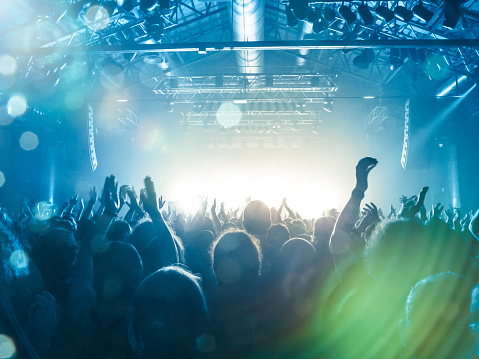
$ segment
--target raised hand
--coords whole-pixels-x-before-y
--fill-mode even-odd
[[[212,214],[216,214],[216,198],[214,198],[213,204],[210,210]]]
[[[403,204],[409,203],[408,202],[413,200],[415,201],[417,197],[415,196],[414,196],[410,198],[406,197],[408,196],[402,195],[400,199],[400,203]]]
[[[363,210],[365,213],[365,218],[369,219],[367,220],[372,222],[370,223],[378,222],[381,220],[380,219],[377,206],[372,202],[369,204],[365,203],[365,208],[363,208]]]
[[[134,207],[139,207],[138,200],[138,198],[135,192],[134,188],[127,187],[129,188],[126,190],[126,194],[130,202],[128,203],[126,204],[130,206],[131,209],[132,205]]]
[[[378,210],[377,206],[373,203],[372,202],[369,204],[365,203],[365,206],[362,211],[363,215],[361,222],[357,228],[357,231],[361,233],[365,231],[369,226],[376,224],[380,222],[380,219]]]
[[[124,204],[127,203],[126,200],[127,196],[127,192],[129,188],[129,186],[127,185],[123,185],[120,187],[119,194],[119,204],[120,208],[123,207]]]
[[[393,205],[390,205],[390,211],[387,217],[389,219],[395,217],[396,217],[396,210]]]
[[[436,206],[433,207],[431,215],[431,219],[433,218],[440,219],[441,214],[444,208],[444,206],[441,206],[441,203],[437,203]]]
[[[471,216],[469,226],[470,233],[471,232],[475,238],[479,240],[479,209]]]
[[[377,160],[371,157],[365,157],[359,161],[356,167],[356,188],[364,192],[368,189],[368,175],[371,170],[378,164]]]
[[[200,208],[205,211],[206,211],[207,207],[208,198],[206,197],[201,197],[200,200]]]
[[[460,210],[459,208],[454,208],[453,211],[454,215],[453,222],[453,228],[456,230],[460,230],[460,221],[461,217]]]
[[[85,208],[83,199],[80,199],[79,202],[78,207],[79,207],[76,218],[77,221],[80,220],[82,214],[84,209]]]
[[[90,197],[89,202],[94,204],[95,203],[96,203],[98,196],[96,191],[96,187],[95,186],[91,188],[90,187],[89,195]]]
[[[422,188],[419,194],[419,196],[414,196],[404,204],[399,215],[403,217],[410,218],[414,218],[424,204],[425,196],[427,192],[430,189],[427,186]]]
[[[149,176],[146,176],[144,180],[145,188],[140,191],[140,199],[143,205],[144,209],[150,216],[160,214],[159,209],[154,184]]]
[[[158,206],[160,210],[163,208],[166,202],[166,201],[167,200],[163,201],[163,197],[161,195],[158,199]]]
[[[471,213],[466,213],[462,219],[461,219],[459,223],[462,231],[464,231],[468,226],[470,222],[472,215],[469,214]]]
[[[102,196],[102,199],[104,203],[105,209],[105,213],[112,216],[116,216],[119,210],[120,206],[118,194],[118,182],[115,181],[115,175],[107,176],[105,180]]]
[[[274,207],[271,207],[270,210],[270,212],[272,220],[274,219],[273,223],[274,221],[275,223],[278,210]]]
[[[70,198],[69,203],[69,205],[72,209],[79,201],[78,194],[74,195],[76,196]]]
[[[447,219],[447,223],[451,226],[453,225],[454,213],[452,209],[453,208],[450,208],[445,211],[445,212]]]

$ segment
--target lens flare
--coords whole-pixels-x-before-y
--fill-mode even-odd
[[[432,80],[443,80],[450,76],[450,71],[449,67],[450,65],[445,57],[441,55],[437,54],[429,54],[424,64],[424,71],[427,76]]]
[[[28,256],[23,250],[19,249],[14,251],[10,257],[10,264],[16,271],[24,269],[28,267],[29,260]]]
[[[11,359],[15,357],[16,351],[16,347],[14,341],[9,337],[5,335],[1,334],[0,335],[0,359]]]
[[[10,97],[10,98],[7,104],[7,111],[9,115],[13,117],[17,117],[23,115],[25,112],[27,108],[27,101],[24,95],[20,94],[15,94]]]
[[[38,138],[36,134],[30,131],[25,131],[20,138],[19,143],[20,141],[20,146],[26,151],[30,151],[36,149],[39,143],[39,142]]]
[[[216,115],[219,124],[226,128],[232,127],[238,125],[242,117],[242,115],[239,107],[232,103],[223,103],[219,108]]]
[[[74,111],[79,109],[83,106],[84,102],[83,95],[81,92],[73,90],[73,91],[68,92],[65,96],[64,101],[66,107],[70,110]]]
[[[0,74],[4,75],[5,76],[11,76],[15,74],[17,70],[17,65],[16,61],[12,56],[4,54],[6,55],[0,55]]]
[[[95,31],[105,29],[108,25],[109,15],[105,8],[101,6],[96,5],[89,8],[85,14],[86,23],[90,30]]]
[[[4,173],[1,170],[0,172],[0,187],[2,187],[5,183],[6,180],[5,177]]]

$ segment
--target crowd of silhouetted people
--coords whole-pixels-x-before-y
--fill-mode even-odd
[[[333,209],[315,220],[302,218],[283,199],[278,208],[270,208],[262,201],[248,199],[241,208],[231,209],[221,202],[201,200],[198,212],[190,214],[168,205],[156,192],[152,180],[146,176],[143,189],[138,194],[126,184],[119,187],[114,176],[106,177],[102,191],[92,188],[85,203],[75,195],[58,208],[26,199],[21,213],[14,215],[1,208],[0,215],[0,358],[206,358],[476,358],[478,350],[479,276],[479,212],[461,215],[457,209],[446,209],[438,203],[429,213],[423,205],[429,187],[422,188],[417,195],[401,198],[397,213],[392,205],[387,216],[373,203],[361,204],[368,186],[368,176],[378,161],[366,156],[356,165],[356,184],[346,205],[339,211]]]

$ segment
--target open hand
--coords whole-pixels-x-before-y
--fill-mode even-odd
[[[140,191],[140,199],[146,212],[151,215],[158,214],[159,212],[155,188],[150,176],[146,176],[144,180],[145,188]]]
[[[96,187],[95,186],[91,188],[90,187],[89,195],[90,197],[89,202],[94,204],[95,203],[96,203],[98,196],[96,191]]]

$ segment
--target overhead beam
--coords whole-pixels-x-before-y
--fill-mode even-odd
[[[208,42],[141,44],[76,46],[64,47],[32,48],[28,49],[22,48],[14,48],[4,47],[0,48],[0,52],[12,55],[37,56],[47,55],[56,53],[75,54],[81,53],[85,54],[106,53],[112,53],[116,52],[125,53],[178,52],[205,52],[259,50],[270,51],[279,50],[298,50],[302,49],[315,50],[328,49],[332,50],[339,49],[372,48],[378,49],[387,48],[427,48],[431,49],[446,48],[457,48],[466,47],[479,49],[479,39],[442,39],[438,40],[424,39],[411,40],[397,39],[389,39],[387,40],[310,40],[276,41],[230,42]]]

